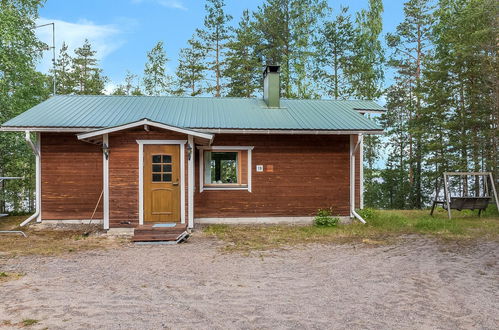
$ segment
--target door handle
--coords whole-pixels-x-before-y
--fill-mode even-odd
[[[177,181],[178,182],[173,182],[172,185],[174,186],[178,186],[179,182]]]

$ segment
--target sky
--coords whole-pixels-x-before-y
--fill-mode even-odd
[[[204,16],[204,0],[47,0],[40,12],[39,24],[55,22],[56,32],[56,52],[58,53],[63,41],[67,43],[71,51],[82,45],[85,38],[89,39],[95,50],[105,75],[110,79],[106,88],[109,92],[113,87],[122,82],[126,71],[141,75],[146,61],[146,53],[160,40],[164,42],[166,51],[169,58],[168,70],[173,74],[177,65],[177,57],[180,49],[186,46],[186,42],[192,35],[196,28],[202,27]],[[403,0],[385,0],[383,17],[384,33],[393,32],[403,18]],[[236,25],[244,9],[254,10],[265,1],[262,0],[226,0],[226,12],[234,17],[232,24]],[[352,13],[367,7],[368,0],[327,0],[334,13],[342,6],[348,6]],[[41,27],[36,30],[40,39],[51,46],[52,40],[52,31],[50,27]],[[51,65],[52,53],[46,51],[38,68],[43,72],[47,72]]]

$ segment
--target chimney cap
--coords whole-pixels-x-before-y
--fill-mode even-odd
[[[264,78],[268,73],[279,73],[280,71],[280,65],[266,65],[266,67],[263,73]]]

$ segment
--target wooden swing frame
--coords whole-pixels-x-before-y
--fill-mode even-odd
[[[437,186],[435,199],[434,199],[430,215],[432,215],[437,204],[442,204],[443,208],[447,210],[449,219],[451,219],[451,209],[455,209],[461,211],[462,209],[479,210],[479,217],[482,211],[486,209],[492,197],[487,183],[487,179],[490,179],[494,199],[498,210],[499,210],[499,203],[494,180],[491,172],[443,172],[444,194],[444,200],[439,200],[438,195],[440,190],[438,186]],[[448,180],[449,176],[480,176],[484,178],[485,187],[484,192],[486,192],[487,196],[479,197],[464,196],[460,197],[451,197],[449,193]]]

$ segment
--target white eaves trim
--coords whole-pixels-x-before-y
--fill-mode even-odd
[[[302,135],[341,135],[362,134],[369,135],[367,134],[380,135],[384,134],[383,130],[309,130],[297,130],[275,129],[236,129],[214,128],[193,128],[189,129],[181,129],[191,132],[210,134],[279,134]],[[67,132],[82,133],[79,135],[96,132],[109,128],[83,127],[24,127],[5,126],[0,127],[0,131],[12,132],[28,130],[34,132],[51,132],[62,133]],[[146,125],[157,126],[150,123]],[[174,130],[171,128],[165,128],[168,129]],[[190,133],[186,133],[188,134],[197,135]]]
[[[385,134],[383,130],[329,130],[294,130],[278,129],[274,130],[264,129],[195,129],[199,132],[203,132],[215,134],[279,134],[302,135],[341,135],[364,134],[366,135],[371,134],[375,135],[380,135]]]
[[[27,131],[36,132],[47,132],[62,133],[66,132],[71,133],[78,133],[92,131],[101,128],[95,127],[33,127],[13,126],[0,126],[0,131],[9,132]]]
[[[148,125],[149,126],[181,133],[208,140],[212,141],[214,136],[209,133],[204,133],[197,131],[192,130],[164,124],[152,121],[148,119],[143,119],[138,121],[118,126],[107,128],[99,129],[89,132],[82,133],[77,135],[78,139],[81,140],[93,137],[111,133],[131,128]]]

